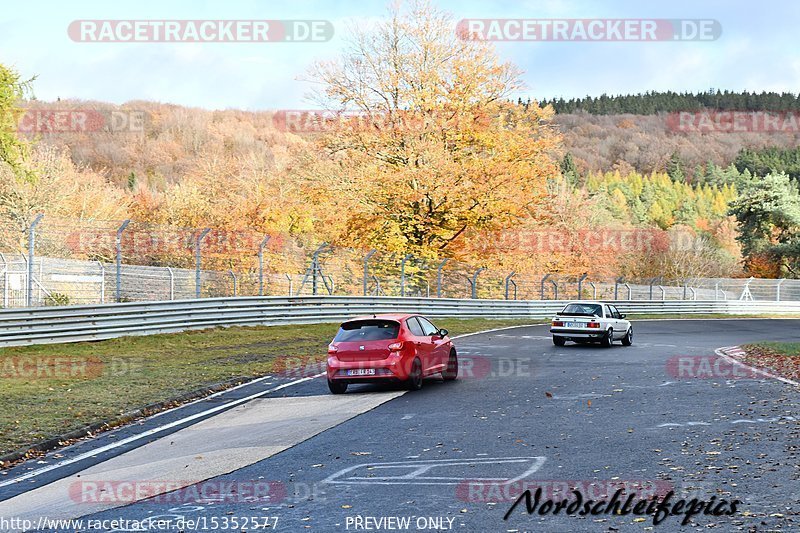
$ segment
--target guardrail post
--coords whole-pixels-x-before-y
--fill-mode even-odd
[[[406,254],[403,258],[401,262],[401,275],[400,294],[401,298],[405,296],[405,286],[406,280],[405,269],[406,261],[413,256],[411,254]]]
[[[540,300],[544,300],[545,298],[545,282],[550,278],[550,274],[548,273],[541,279],[540,284]]]
[[[368,263],[370,258],[376,253],[376,249],[371,249],[365,256],[363,260],[363,295],[367,297],[368,289],[368,284],[369,274]]]
[[[477,299],[477,279],[480,273],[487,269],[483,268],[485,267],[481,267],[475,272],[471,280],[471,299]]]
[[[195,295],[199,300],[201,293],[201,262],[202,258],[201,251],[201,242],[211,230],[210,228],[204,228],[196,238],[195,243],[195,260],[196,264],[195,275]]]
[[[441,298],[442,288],[442,271],[444,267],[448,260],[446,257],[439,265],[437,269],[437,298]]]
[[[597,290],[596,286],[594,282],[589,281],[588,283],[590,284],[593,290],[593,300],[596,300],[597,298]]]
[[[554,300],[558,300],[558,284],[556,280],[552,280],[551,278],[550,282],[553,286],[554,290]]]
[[[587,278],[588,274],[589,273],[583,273],[579,279],[578,280],[578,293],[577,298],[579,301],[582,297],[582,285],[583,281]]]
[[[263,264],[263,257],[264,249],[266,245],[270,239],[270,235],[266,235],[259,245],[258,254],[259,280],[259,296],[263,296],[264,294]]]
[[[44,215],[43,213],[38,213],[28,228],[28,264],[26,304],[27,307],[31,307],[32,303],[33,277],[35,250],[35,231],[36,227]]]
[[[169,289],[170,301],[174,300],[174,273],[172,268],[170,267],[166,267],[169,275],[170,280],[169,285]]]
[[[505,299],[508,300],[509,298],[509,286],[512,278],[516,275],[516,271],[512,271],[505,279]]]
[[[122,234],[128,226],[130,222],[130,219],[126,219],[122,223],[118,229],[117,229],[115,241],[116,251],[116,279],[115,300],[120,303],[121,300],[121,269],[122,257],[121,244]]]
[[[230,268],[229,273],[232,278],[233,284],[233,296],[236,297],[237,295],[237,277],[232,269],[231,270]]]
[[[786,280],[783,278],[781,278],[778,282],[776,286],[776,301],[780,302],[780,292],[781,284]]]

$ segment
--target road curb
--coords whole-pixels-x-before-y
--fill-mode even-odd
[[[729,347],[723,347],[715,349],[715,354],[716,354],[730,363],[736,365],[743,367],[754,373],[760,374],[768,378],[777,380],[793,386],[800,387],[800,383],[790,379],[779,376],[765,370],[754,367],[744,363],[739,360],[746,352],[739,346],[731,346]]]

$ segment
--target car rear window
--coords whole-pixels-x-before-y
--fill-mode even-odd
[[[365,320],[353,321],[342,324],[339,331],[334,339],[334,342],[356,342],[363,341],[392,340],[398,337],[400,326],[398,322],[378,319],[379,320]]]
[[[568,304],[562,311],[558,313],[559,315],[578,316],[602,316],[601,306],[596,304]]]

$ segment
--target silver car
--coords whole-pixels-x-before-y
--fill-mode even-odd
[[[633,344],[633,331],[631,323],[625,319],[626,315],[620,313],[614,305],[596,301],[575,301],[569,303],[553,318],[550,331],[552,335],[553,343],[557,346],[564,346],[567,340],[579,343],[599,343],[603,346],[609,347],[618,339],[625,347]]]

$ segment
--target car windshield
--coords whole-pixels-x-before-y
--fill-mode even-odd
[[[595,316],[599,317],[602,316],[601,306],[597,304],[580,304],[575,303],[571,304],[568,304],[563,310],[558,313],[559,315],[576,316]]]
[[[353,321],[342,324],[339,331],[334,339],[334,342],[356,342],[365,341],[392,340],[398,337],[400,327],[398,322],[387,320],[376,319],[372,320],[363,320]]]

